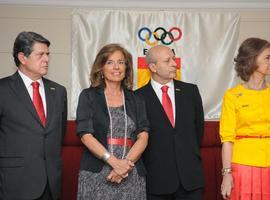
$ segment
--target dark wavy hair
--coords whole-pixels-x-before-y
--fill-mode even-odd
[[[235,62],[235,69],[237,73],[238,76],[244,81],[248,81],[253,73],[258,67],[256,60],[259,54],[265,49],[270,47],[270,43],[266,40],[265,40],[258,38],[248,38],[241,44],[238,50],[238,54],[234,60]]]
[[[20,33],[19,33],[15,40],[13,48],[13,53],[14,61],[17,67],[20,65],[20,62],[18,58],[18,55],[21,51],[27,57],[32,53],[33,49],[32,49],[34,44],[37,43],[41,43],[46,44],[49,48],[50,44],[50,41],[39,34],[34,32],[28,32],[24,31]]]
[[[103,77],[102,70],[104,66],[110,55],[117,51],[120,51],[124,56],[126,67],[125,76],[121,83],[122,87],[129,89],[132,89],[133,85],[133,66],[132,55],[124,48],[121,45],[112,43],[113,44],[108,44],[101,48],[101,49],[98,53],[93,64],[90,75],[91,86],[96,87],[101,87],[105,88],[106,86],[105,81]]]

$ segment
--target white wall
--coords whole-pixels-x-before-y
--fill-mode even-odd
[[[72,7],[35,6],[2,5],[0,5],[0,78],[7,76],[15,72],[16,68],[13,61],[12,52],[13,43],[18,33],[22,31],[34,31],[43,35],[51,41],[50,51],[51,53],[50,68],[47,77],[67,87],[68,99],[70,95],[71,63],[71,19]],[[270,9],[243,9],[234,11],[240,11],[241,16],[240,29],[240,42],[249,37],[260,37],[270,41]],[[219,11],[216,9],[203,10],[205,11],[214,12]]]

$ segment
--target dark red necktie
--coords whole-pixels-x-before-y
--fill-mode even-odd
[[[46,121],[46,120],[43,104],[42,99],[39,92],[39,83],[37,82],[32,82],[33,92],[33,103],[36,110],[44,127],[45,127]]]
[[[165,111],[167,115],[167,116],[171,123],[174,128],[174,124],[173,109],[172,104],[167,92],[169,87],[165,85],[161,87],[162,93],[162,104]]]

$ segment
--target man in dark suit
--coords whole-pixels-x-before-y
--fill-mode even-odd
[[[145,86],[136,91],[145,98],[148,119],[150,123],[149,140],[148,145],[143,155],[143,160],[147,170],[146,180],[148,200],[198,200],[202,198],[203,176],[200,153],[200,144],[204,129],[204,116],[201,98],[198,89],[196,85],[174,80],[176,73],[176,67],[175,56],[172,50],[166,46],[158,45],[149,50],[146,57],[148,66],[151,72],[151,81]]]
[[[62,162],[60,156],[62,140],[64,135],[67,117],[67,111],[66,90],[63,86],[42,77],[48,73],[49,49],[50,42],[42,36],[33,32],[21,32],[17,37],[14,44],[13,53],[14,60],[18,68],[17,72],[11,76],[0,79],[0,179],[0,200],[54,200],[59,199],[60,193],[61,174]]]

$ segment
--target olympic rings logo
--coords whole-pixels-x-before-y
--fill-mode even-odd
[[[180,40],[182,36],[182,32],[180,28],[176,27],[173,27],[168,30],[170,31],[166,31],[163,27],[159,27],[154,30],[153,32],[147,27],[142,27],[138,32],[138,36],[140,40],[151,46],[153,46],[157,45],[159,41],[163,44],[165,45],[169,45],[176,41]],[[153,39],[152,37],[153,35]]]

